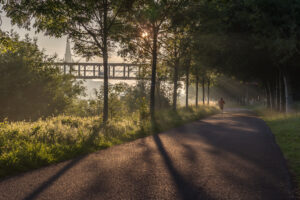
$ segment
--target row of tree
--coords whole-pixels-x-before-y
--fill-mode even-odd
[[[34,27],[38,31],[42,31],[51,36],[59,37],[66,35],[73,40],[76,53],[88,58],[99,56],[103,58],[104,71],[103,108],[103,122],[108,120],[108,72],[109,52],[115,48],[119,48],[119,54],[137,62],[151,63],[150,110],[151,118],[154,119],[155,107],[155,95],[160,79],[173,79],[173,109],[176,110],[178,82],[183,75],[185,76],[186,90],[186,105],[188,105],[188,91],[191,75],[196,84],[196,91],[198,91],[198,83],[205,80],[209,86],[215,74],[221,73],[236,77],[245,82],[255,82],[265,89],[268,100],[268,106],[288,111],[292,97],[298,98],[297,93],[300,89],[296,76],[300,70],[297,66],[299,55],[299,34],[300,0],[287,1],[279,0],[249,0],[243,1],[223,0],[81,0],[47,0],[43,1],[29,0],[23,1],[10,1],[2,6],[14,24],[27,28]]]
[[[171,46],[175,45],[174,54],[175,58],[174,87],[174,109],[176,109],[178,70],[179,60],[183,58],[188,72],[191,61],[191,49],[189,25],[184,25],[177,22],[181,10],[187,9],[188,1],[171,0],[167,1],[139,1],[123,0],[119,1],[107,0],[98,1],[92,0],[86,1],[12,1],[3,6],[7,14],[12,20],[12,22],[29,29],[31,25],[31,19],[34,18],[33,25],[37,31],[44,31],[46,34],[58,37],[66,35],[73,40],[76,53],[89,58],[100,55],[103,59],[104,71],[104,90],[103,119],[104,123],[108,118],[108,52],[118,43],[121,47],[120,55],[126,56],[131,55],[132,58],[141,59],[145,61],[151,60],[150,112],[152,120],[154,118],[156,78],[158,61],[162,49],[168,50]],[[187,74],[187,85],[189,82],[189,72]]]
[[[300,12],[300,0],[287,1],[277,0],[263,0],[229,1],[214,0],[212,1],[202,1],[194,7],[203,23],[196,40],[199,45],[199,55],[203,56],[201,61],[204,65],[212,67],[226,74],[233,75],[242,81],[254,84],[258,84],[265,94],[269,108],[281,111],[290,112],[292,103],[294,101],[300,100],[300,85],[297,77],[300,72],[298,64],[300,56],[299,54]]]

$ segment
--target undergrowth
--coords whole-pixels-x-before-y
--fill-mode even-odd
[[[101,124],[101,117],[88,117],[62,116],[48,118],[44,120],[40,120],[32,122],[18,121],[20,122],[9,122],[5,121],[0,124],[0,177],[26,171],[73,158],[80,155],[92,152],[139,138],[143,137],[175,127],[183,124],[218,112],[215,107],[201,107],[197,108],[193,107],[188,109],[180,108],[177,112],[171,111],[161,111],[156,113],[156,121],[154,129],[148,118],[141,120],[139,115],[136,112],[121,119],[115,120],[109,120],[105,125]]]

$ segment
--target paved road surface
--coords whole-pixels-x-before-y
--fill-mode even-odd
[[[229,200],[286,200],[291,199],[288,173],[281,153],[274,141],[272,134],[263,121],[248,114],[238,113],[228,113],[223,116],[219,115],[189,124],[158,135],[145,138],[94,153],[87,156],[2,180],[0,180],[0,199],[11,200],[25,199],[78,200],[95,199],[99,200],[120,199],[165,199],[174,200],[178,199]]]

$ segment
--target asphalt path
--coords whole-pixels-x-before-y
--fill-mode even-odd
[[[66,200],[83,200],[137,199],[141,200],[152,199],[159,199],[174,200],[178,199],[226,200],[290,200],[292,196],[289,177],[285,162],[270,130],[263,121],[250,114],[238,112],[215,115],[215,116],[188,124],[157,135],[148,137],[100,151],[72,160],[29,172],[16,176],[0,180],[0,199],[6,200],[33,199]]]

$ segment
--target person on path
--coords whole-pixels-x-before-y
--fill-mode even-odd
[[[223,112],[225,102],[222,97],[221,97],[219,101],[218,100],[219,107],[222,111],[223,114]]]

